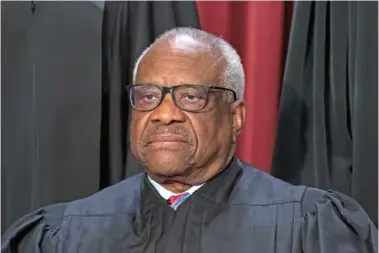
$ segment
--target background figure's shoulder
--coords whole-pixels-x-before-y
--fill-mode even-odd
[[[145,174],[141,173],[136,175],[104,189],[86,198],[80,199],[69,203],[64,216],[69,216],[73,215],[78,216],[110,215],[135,212],[138,207],[135,203],[139,203],[141,183]]]

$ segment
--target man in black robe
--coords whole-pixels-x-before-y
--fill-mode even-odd
[[[243,100],[244,74],[241,62],[235,50],[222,39],[194,29],[181,28],[167,32],[142,54],[136,64],[133,85],[127,86],[131,104],[134,108],[131,129],[131,150],[147,171],[85,198],[71,202],[44,207],[19,219],[2,237],[2,252],[48,253],[52,252],[87,253],[107,252],[112,253],[230,253],[301,253],[356,253],[377,252],[377,230],[361,207],[351,198],[335,192],[328,192],[308,187],[290,185],[254,168],[234,157],[237,138],[245,122],[245,104]]]

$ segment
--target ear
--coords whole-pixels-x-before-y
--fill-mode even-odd
[[[236,142],[237,138],[241,132],[243,128],[245,122],[246,112],[246,104],[244,100],[240,100],[233,102],[231,105],[231,110],[233,121],[233,141]]]

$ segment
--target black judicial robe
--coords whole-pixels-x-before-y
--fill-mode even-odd
[[[198,190],[175,211],[171,208],[150,183],[144,172],[86,198],[68,203],[52,205],[42,208],[19,219],[2,237],[2,252],[48,253],[53,252],[84,253],[95,253],[102,252],[109,253],[221,253],[330,253],[377,252],[377,230],[362,208],[350,198],[334,192],[328,192],[302,186],[293,186],[256,169],[234,158],[230,165],[217,176]]]

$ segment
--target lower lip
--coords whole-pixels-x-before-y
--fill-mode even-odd
[[[174,141],[170,142],[153,142],[148,145],[150,147],[155,149],[164,148],[169,148],[174,149],[181,148],[187,143],[183,142],[177,142]]]

